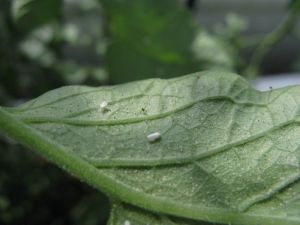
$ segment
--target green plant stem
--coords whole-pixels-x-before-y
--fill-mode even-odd
[[[300,41],[300,30],[294,29],[292,33],[293,37],[299,41]]]
[[[248,36],[244,36],[240,37],[238,42],[239,44],[239,48],[244,49],[251,48],[258,45],[258,43],[260,43],[263,38],[263,36],[261,35],[255,35],[251,36],[247,35]]]
[[[249,78],[253,78],[259,73],[259,69],[262,62],[265,57],[270,51],[274,45],[275,45],[279,42],[288,34],[292,31],[299,17],[299,13],[296,9],[291,9],[289,13],[285,19],[270,33],[263,39],[257,47],[252,56],[249,64],[245,70],[244,74]]]

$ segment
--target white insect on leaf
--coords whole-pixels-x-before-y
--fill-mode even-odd
[[[154,133],[150,133],[148,136],[147,134],[147,138],[149,142],[154,142],[160,139],[161,138],[161,134],[159,132],[155,132]]]
[[[126,220],[124,223],[124,225],[131,225],[130,221]]]
[[[104,113],[104,112],[109,111],[108,105],[107,101],[102,101],[100,104],[100,111]]]

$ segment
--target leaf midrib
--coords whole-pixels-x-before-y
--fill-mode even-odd
[[[181,106],[173,110],[169,110],[169,111],[153,115],[144,116],[142,117],[122,119],[112,120],[102,119],[104,120],[92,120],[74,119],[70,119],[68,115],[67,115],[62,118],[53,117],[49,116],[28,116],[16,115],[19,119],[27,123],[47,123],[51,122],[56,123],[63,123],[72,125],[93,126],[102,126],[100,125],[111,126],[129,124],[137,123],[145,121],[154,120],[164,118],[192,107],[198,103],[201,102],[219,100],[223,100],[231,102],[237,105],[242,105],[262,107],[267,107],[269,103],[260,103],[248,102],[238,101],[231,97],[224,95],[220,95],[216,96],[210,96],[200,99]],[[87,113],[96,110],[100,109],[96,107],[89,110],[82,110]],[[81,112],[76,112],[79,113]]]

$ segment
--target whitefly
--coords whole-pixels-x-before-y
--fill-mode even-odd
[[[108,104],[108,102],[107,101],[104,101],[100,102],[100,111],[103,113],[109,111]]]

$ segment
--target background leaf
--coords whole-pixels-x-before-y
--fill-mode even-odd
[[[196,36],[193,45],[193,51],[195,55],[199,62],[203,62],[202,67],[204,69],[217,69],[227,71],[234,71],[236,67],[236,60],[233,59],[236,53],[233,47],[229,45],[223,40],[208,33],[204,31],[200,31]]]
[[[288,9],[291,10],[297,11],[296,12],[300,10],[300,1],[298,0],[290,0],[288,5]]]
[[[1,225],[36,224],[53,224],[55,220],[56,224],[93,225],[105,224],[109,213],[109,206],[108,201],[104,195],[86,185],[79,182],[73,178],[68,174],[64,173],[46,160],[27,151],[17,143],[7,139],[0,135],[0,147],[1,151],[0,164],[0,221]],[[56,193],[64,193],[62,196]]]
[[[62,9],[63,0],[13,0],[12,12],[13,18],[19,30],[24,32],[28,32],[52,20],[56,20],[58,19]]]
[[[114,82],[121,82],[146,78],[149,77],[171,77],[197,71],[201,67],[191,51],[193,40],[197,31],[197,27],[193,24],[191,15],[182,5],[179,1],[170,0],[160,1],[156,0],[152,1],[142,0],[123,1],[113,0],[102,0],[104,11],[108,19],[109,30],[112,38],[106,52],[105,58],[108,71],[111,75]]]

